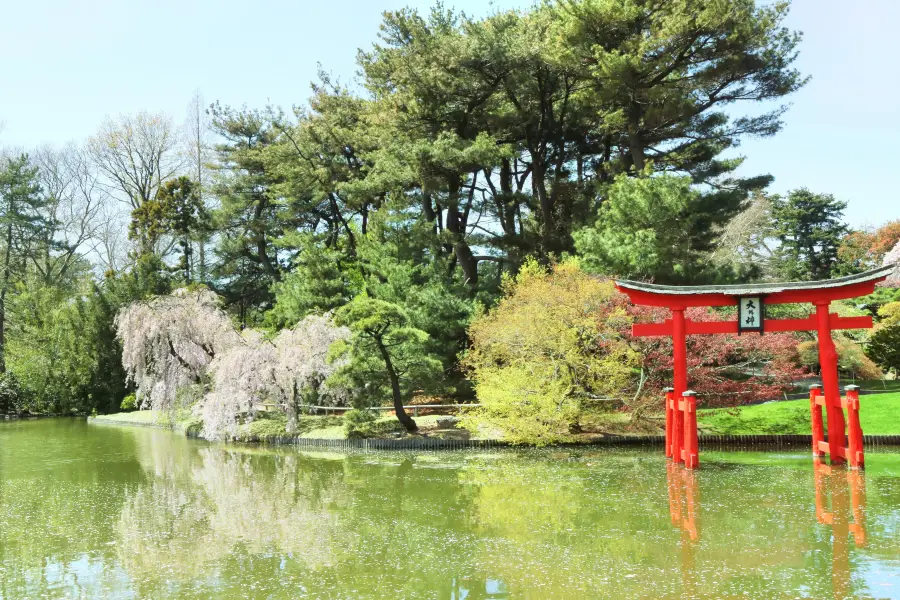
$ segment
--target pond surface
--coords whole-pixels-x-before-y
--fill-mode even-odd
[[[693,474],[667,464],[657,451],[565,450],[440,453],[317,453],[204,444],[161,430],[90,425],[76,419],[0,423],[0,598],[74,597],[203,598],[438,598],[451,600],[497,598],[818,598],[849,597],[900,598],[900,454],[868,452],[865,474],[815,468],[807,453],[703,453],[703,470]]]

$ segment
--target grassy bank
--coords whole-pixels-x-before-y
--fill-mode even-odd
[[[165,427],[181,431],[199,431],[203,424],[199,420],[189,415],[176,417],[174,421],[166,415],[155,411],[145,410],[92,417],[93,422],[104,424]],[[267,412],[258,414],[254,420],[239,427],[237,441],[261,441],[287,435],[287,418],[283,413]],[[342,417],[333,415],[325,416],[307,416],[300,417],[295,435],[302,438],[319,439],[345,439],[346,435],[344,430]],[[422,434],[440,437],[469,437],[467,432],[456,429],[438,429],[438,420],[442,417],[434,414],[414,418]],[[373,425],[373,434],[378,437],[393,437],[406,434],[394,415],[379,416]]]
[[[810,424],[809,401],[804,399],[775,402],[739,408],[707,410],[698,410],[700,433],[708,433],[733,435],[776,434],[811,434]],[[860,420],[864,433],[873,435],[900,434],[900,392],[861,396]]]
[[[810,434],[809,404],[807,399],[775,402],[738,408],[698,410],[700,433],[714,434],[740,435]],[[862,396],[861,423],[864,433],[876,435],[900,435],[900,392]],[[202,425],[199,420],[186,414],[172,422],[166,416],[153,411],[138,411],[94,417],[94,422],[123,425],[170,427],[180,431],[199,431]],[[286,435],[286,415],[272,412],[259,414],[254,421],[239,426],[237,441],[261,441]],[[294,435],[301,438],[318,439],[346,439],[342,416],[302,416]],[[500,436],[487,433],[472,437],[467,431],[451,427],[439,428],[437,414],[415,417],[420,430],[417,435],[453,439],[495,439]],[[386,438],[407,437],[406,433],[393,415],[382,415],[372,425],[371,437]],[[623,413],[614,413],[599,429],[610,433],[624,432],[628,416]],[[572,441],[589,441],[592,435],[573,437]],[[662,433],[662,429],[650,433]]]

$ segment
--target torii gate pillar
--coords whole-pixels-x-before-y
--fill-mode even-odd
[[[832,464],[842,464],[846,462],[846,457],[841,450],[846,447],[845,430],[845,421],[841,401],[838,370],[838,357],[831,333],[829,310],[829,302],[815,302],[820,370],[823,384],[827,419],[829,452]]]
[[[811,418],[814,434],[813,451],[816,456],[828,449],[832,464],[842,464],[849,461],[852,467],[863,467],[862,436],[858,415],[859,402],[856,390],[848,390],[847,400],[841,398],[837,368],[838,358],[831,331],[837,329],[872,328],[872,317],[844,317],[829,313],[830,302],[871,294],[877,283],[887,278],[897,265],[889,265],[866,272],[826,281],[714,286],[668,286],[621,280],[615,282],[617,289],[626,294],[634,304],[669,308],[672,317],[661,323],[633,324],[633,336],[671,336],[673,343],[673,388],[666,388],[666,455],[689,468],[699,467],[697,443],[696,395],[688,390],[687,353],[686,340],[688,335],[705,334],[729,334],[798,331],[817,330],[819,342],[819,359],[823,384],[823,396],[811,392]],[[717,307],[738,306],[739,319],[734,321],[695,322],[686,318],[685,311],[693,307]],[[815,313],[804,319],[766,319],[764,309],[768,304],[809,303],[815,306]],[[828,442],[816,437],[816,418],[820,405],[825,407],[828,419]],[[848,410],[850,421],[850,443],[848,448],[843,408]]]

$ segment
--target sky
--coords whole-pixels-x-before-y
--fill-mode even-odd
[[[382,11],[412,6],[427,10],[433,0],[341,0],[310,2],[303,0],[93,0],[84,3],[73,0],[7,0],[0,23],[0,55],[3,64],[0,82],[0,146],[29,148],[85,140],[106,117],[140,111],[165,112],[181,124],[194,91],[199,90],[205,101],[262,108],[268,103],[286,108],[305,102],[320,65],[343,82],[350,82],[356,74],[355,53],[375,42]],[[845,217],[854,226],[876,225],[900,217],[900,196],[892,174],[898,163],[900,71],[897,55],[896,26],[900,21],[900,0],[794,0],[787,25],[805,33],[796,67],[813,78],[806,87],[786,100],[791,104],[783,131],[772,138],[745,140],[737,152],[747,158],[739,173],[746,175],[769,173],[776,177],[770,191],[782,193],[802,186],[849,202]],[[444,0],[446,4],[478,17],[494,10],[532,5],[531,0]],[[763,107],[749,106],[746,110],[755,113]]]

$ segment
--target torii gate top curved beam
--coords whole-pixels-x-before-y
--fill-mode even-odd
[[[895,265],[888,265],[858,274],[822,281],[700,286],[669,286],[625,280],[615,280],[615,286],[622,292],[628,295],[633,303],[638,305],[680,308],[703,306],[734,306],[740,296],[764,296],[767,304],[802,303],[840,300],[866,295],[873,292],[876,284],[889,276]]]

